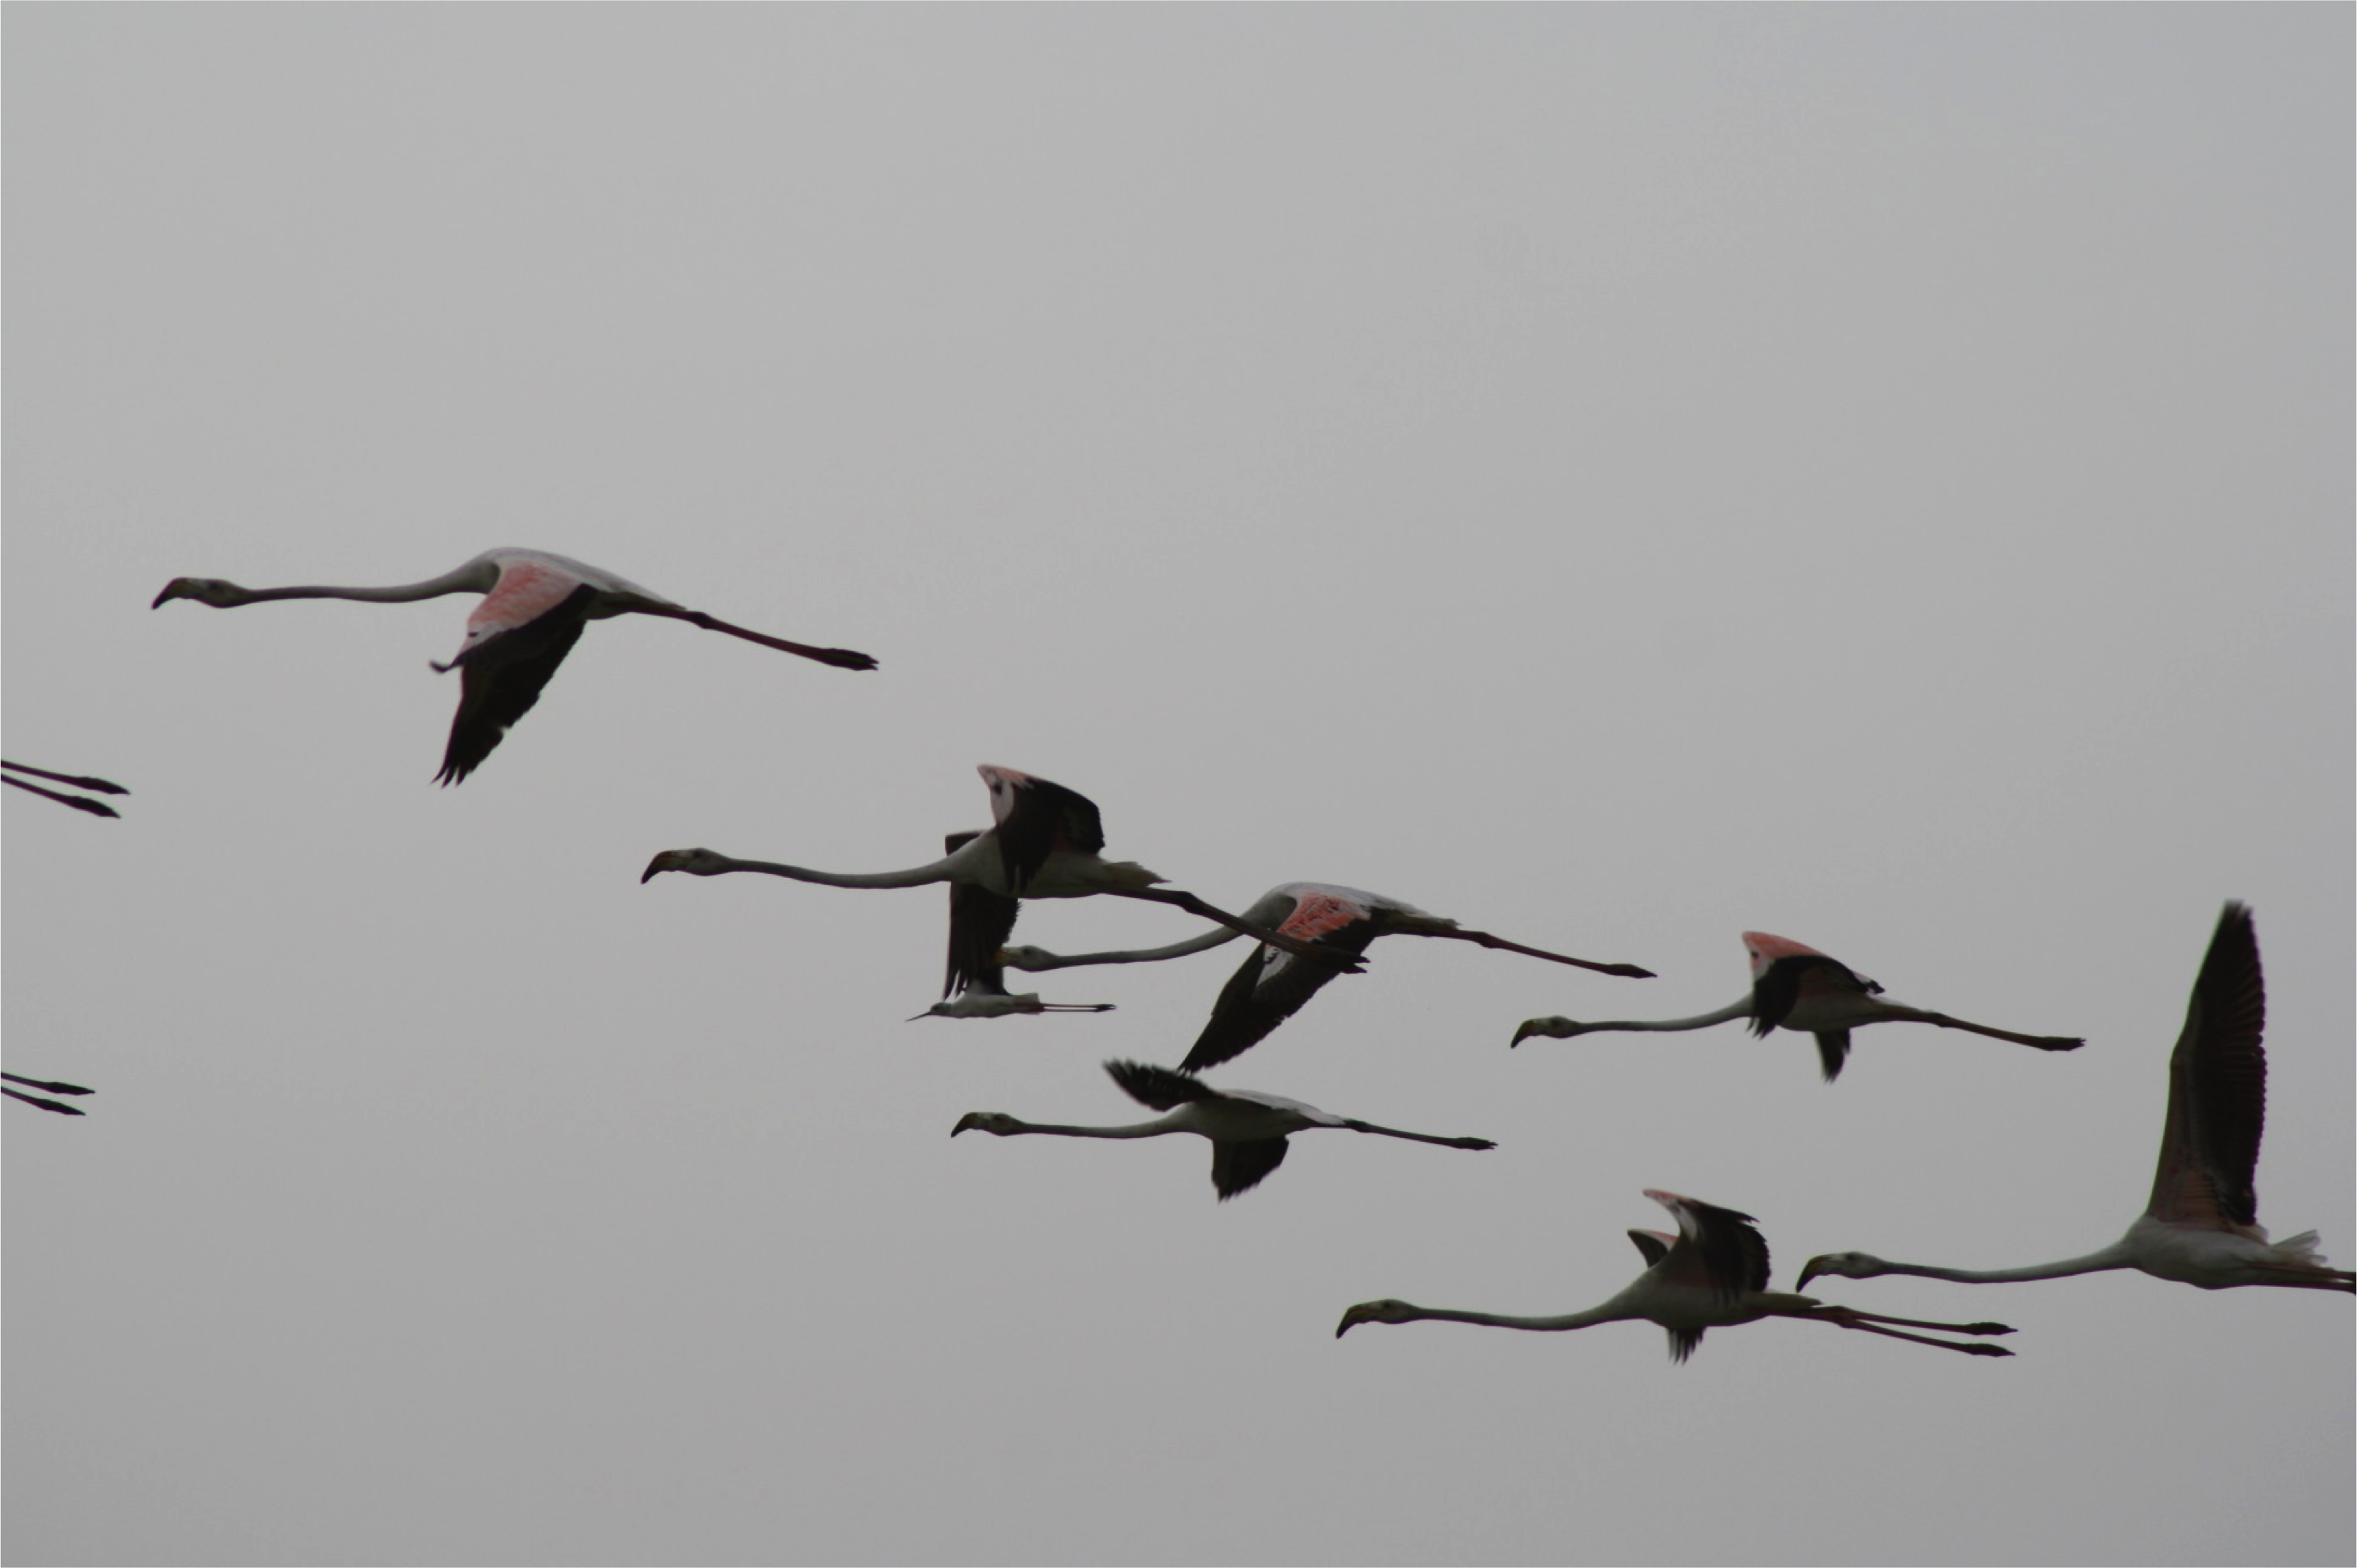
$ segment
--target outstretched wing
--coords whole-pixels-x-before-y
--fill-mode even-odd
[[[1264,944],[1255,947],[1222,991],[1206,1025],[1181,1066],[1194,1072],[1226,1062],[1262,1041],[1341,971],[1339,966],[1303,959]],[[1279,932],[1356,956],[1364,951],[1380,930],[1378,923],[1363,911],[1335,898],[1303,897],[1293,914],[1276,928]]]
[[[1019,902],[969,883],[951,882],[949,888],[950,916],[947,961],[943,994],[945,998],[972,988],[993,993],[1004,993],[1003,967],[996,957],[1010,937],[1019,911]],[[980,835],[976,831],[947,834],[944,853],[952,854]]]
[[[1219,1198],[1222,1201],[1256,1186],[1283,1163],[1287,1151],[1287,1139],[1281,1137],[1239,1142],[1213,1142],[1212,1178]]]
[[[1135,1100],[1157,1111],[1167,1112],[1191,1101],[1219,1098],[1218,1092],[1190,1075],[1153,1065],[1116,1060],[1104,1063],[1105,1069],[1117,1084]]]
[[[1659,1266],[1666,1278],[1706,1289],[1726,1299],[1766,1290],[1770,1273],[1769,1250],[1751,1216],[1665,1191],[1646,1188],[1645,1195],[1668,1208],[1677,1220],[1681,1235]]]
[[[1103,849],[1104,842],[1099,810],[1090,800],[1062,786],[1014,770],[985,765],[979,768],[990,790],[1004,872],[1008,886],[1019,895],[1058,848],[1092,855]]]
[[[509,729],[536,704],[543,690],[579,639],[598,590],[586,585],[574,589],[552,607],[532,618],[470,643],[453,662],[462,674],[462,691],[437,782],[447,785],[462,781],[485,760]]]
[[[2264,979],[2250,910],[2242,903],[2226,904],[2193,989],[2183,1029],[2171,1056],[2169,1104],[2149,1213],[2158,1219],[2218,1227],[2256,1225],[2255,1170],[2264,1128],[2266,1082]]]

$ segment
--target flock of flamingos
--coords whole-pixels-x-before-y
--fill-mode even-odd
[[[1283,1164],[1291,1133],[1333,1128],[1464,1149],[1490,1150],[1491,1141],[1401,1131],[1257,1091],[1212,1089],[1197,1075],[1256,1046],[1385,934],[1456,940],[1609,974],[1648,978],[1651,971],[1528,948],[1374,894],[1330,884],[1286,883],[1237,915],[1215,908],[1133,863],[1105,860],[1099,809],[1075,790],[1007,768],[982,766],[995,819],[989,830],[950,835],[941,857],[901,872],[837,874],[685,848],[656,854],[642,875],[754,873],[846,888],[950,885],[951,919],[944,999],[928,1012],[947,1018],[1105,1009],[1106,1004],[1049,1003],[1006,989],[1005,972],[1172,960],[1248,936],[1254,942],[1178,1069],[1120,1060],[1104,1064],[1116,1086],[1157,1115],[1118,1126],[1052,1125],[974,1111],[952,1131],[1113,1139],[1193,1133],[1211,1143],[1213,1185],[1222,1201],[1253,1188]],[[2357,1274],[2326,1266],[2312,1230],[2276,1243],[2258,1223],[2254,1183],[2265,1112],[2264,982],[2250,910],[2228,903],[2195,980],[2184,1026],[2169,1059],[2170,1092],[2151,1202],[2118,1240],[2083,1256],[2014,1269],[1972,1270],[1892,1262],[1855,1251],[1813,1257],[1798,1277],[1911,1274],[1967,1283],[2015,1283],[2125,1268],[2210,1289],[2258,1284],[2357,1292]],[[176,578],[156,597],[226,607],[298,597],[402,603],[464,592],[482,595],[454,660],[462,687],[438,781],[462,782],[533,706],[588,621],[625,614],[662,616],[848,670],[874,669],[868,655],[774,639],[677,605],[617,576],[553,553],[500,548],[425,582],[385,587],[243,587],[217,578]],[[1799,1318],[1986,1357],[2011,1353],[1984,1339],[2013,1331],[1999,1323],[1951,1324],[1888,1317],[1770,1289],[1769,1248],[1750,1216],[1670,1192],[1646,1191],[1675,1218],[1676,1231],[1630,1230],[1648,1267],[1628,1288],[1591,1309],[1554,1316],[1517,1316],[1378,1300],[1350,1306],[1338,1327],[1431,1319],[1553,1332],[1638,1318],[1665,1328],[1675,1360],[1688,1357],[1708,1329],[1774,1317]],[[1692,1030],[1744,1018],[1760,1036],[1779,1027],[1813,1034],[1826,1081],[1840,1075],[1856,1027],[1884,1022],[1921,1022],[2054,1051],[2077,1048],[2082,1039],[2012,1033],[1888,1000],[1878,985],[1819,950],[1768,933],[1748,932],[1751,991],[1717,1011],[1677,1020],[1583,1023],[1557,1016],[1525,1020],[1512,1040],[1624,1030]],[[1216,930],[1158,949],[1064,955],[1008,944],[1021,899],[1097,895],[1168,903],[1214,923]],[[103,781],[16,768],[59,782],[119,794]],[[111,810],[9,778],[7,782],[111,816]],[[64,1094],[86,1089],[10,1077],[10,1081]],[[0,1091],[57,1112],[72,1108],[13,1090]],[[1976,1337],[1963,1342],[1908,1329]]]

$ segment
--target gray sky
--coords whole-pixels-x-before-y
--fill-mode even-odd
[[[1564,1313],[1620,1289],[1658,1186],[1759,1215],[1783,1284],[1820,1250],[1997,1267],[2092,1251],[2143,1207],[2184,998],[2222,899],[2255,905],[2271,992],[2263,1219],[2352,1259],[2351,37],[2348,7],[15,7],[5,13],[7,755],[131,784],[120,824],[8,800],[8,1063],[101,1090],[83,1122],[7,1107],[8,1557],[21,1563],[1049,1561],[2348,1562],[2352,1348],[2346,1300],[2106,1275],[2017,1288],[1832,1280],[1821,1294],[1875,1311],[2014,1322],[2017,1359],[1986,1362],[1784,1322],[1718,1331],[1680,1369],[1650,1325],[1544,1337],[1434,1324],[1330,1335],[1359,1299]],[[1262,1190],[1216,1205],[1204,1145],[946,1137],[967,1109],[1076,1122],[1135,1120],[1101,1059],[1178,1060],[1239,954],[1038,977],[1050,998],[1119,1003],[1104,1016],[909,1023],[938,986],[943,897],[636,875],[676,845],[862,871],[915,864],[986,815],[977,761],[1033,770],[1099,800],[1114,853],[1231,908],[1293,878],[1367,886],[1527,942],[1659,970],[1639,983],[1404,938],[1214,1080],[1501,1147],[1486,1155],[1312,1133]],[[167,578],[403,583],[506,542],[566,552],[744,625],[879,657],[854,676],[662,623],[602,623],[478,777],[435,789],[467,602],[145,608]],[[1870,1029],[1830,1090],[1804,1037],[1709,1034],[1505,1044],[1525,1015],[1675,1016],[1740,994],[1747,927],[1825,948],[1920,1006],[2091,1042],[2068,1057],[1908,1026]],[[1191,935],[1178,913],[1101,901],[1028,908],[1020,938],[1067,950]]]

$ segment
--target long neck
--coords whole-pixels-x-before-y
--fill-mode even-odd
[[[765,874],[813,884],[857,888],[888,888],[916,886],[948,880],[952,872],[954,856],[908,870],[870,874],[838,874],[780,864],[721,856],[723,872],[745,872]]]
[[[1008,1129],[1008,1134],[1033,1133],[1108,1139],[1133,1139],[1152,1137],[1181,1130],[1178,1118],[1174,1114],[1146,1122],[1111,1127],[1097,1127],[1018,1122]]]
[[[357,587],[303,585],[241,590],[242,603],[304,598],[328,598],[371,602],[411,602],[463,592],[486,592],[497,581],[497,568],[487,563],[472,562],[443,575],[417,583],[381,587]]]
[[[1532,1331],[1561,1331],[1577,1329],[1606,1322],[1620,1320],[1635,1315],[1614,1310],[1610,1303],[1577,1313],[1550,1316],[1525,1316],[1452,1309],[1415,1307],[1413,1311],[1417,1319],[1458,1322]]]
[[[2059,1278],[2135,1266],[2125,1242],[2117,1242],[2094,1253],[2059,1262],[2011,1269],[1978,1271],[1885,1262],[1876,1273],[1907,1274],[1961,1283],[2014,1283]]]
[[[1582,1033],[1610,1031],[1669,1032],[1695,1030],[1750,1015],[1753,1004],[1748,996],[1712,1012],[1686,1018],[1654,1021],[1609,1021],[1585,1025]]]
[[[1066,967],[1158,961],[1208,950],[1234,940],[1242,933],[1222,928],[1186,940],[1147,950],[1109,950],[1074,955],[1061,955],[1038,950],[1019,959],[1010,955],[1009,965],[1032,972]]]

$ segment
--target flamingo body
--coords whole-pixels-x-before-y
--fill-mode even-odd
[[[1248,924],[1272,927],[1281,935],[1340,958],[1356,960],[1378,936],[1403,934],[1454,939],[1618,975],[1651,978],[1651,972],[1631,964],[1599,963],[1509,942],[1388,897],[1341,885],[1297,882],[1275,886],[1249,907],[1241,918]],[[1343,967],[1330,959],[1308,961],[1293,951],[1263,943],[1251,953],[1221,991],[1209,1020],[1180,1067],[1190,1072],[1222,1064],[1259,1043],[1308,1003]],[[1063,956],[1028,947],[1006,949],[998,957],[1008,965],[1031,971],[1101,963],[1157,961],[1204,950],[1232,940],[1238,932],[1228,929],[1154,950]]]
[[[1021,899],[1107,895],[1172,904],[1243,933],[1277,944],[1315,961],[1356,968],[1356,960],[1243,920],[1186,892],[1159,886],[1164,879],[1135,863],[1106,861],[1099,854],[1104,842],[1098,808],[1076,791],[1013,769],[984,764],[977,768],[989,790],[995,820],[992,829],[949,836],[942,859],[906,870],[871,874],[840,874],[767,862],[737,859],[705,848],[667,851],[655,854],[641,875],[642,883],[665,871],[710,875],[748,871],[826,886],[875,888],[919,886],[945,881],[953,886],[946,995],[967,989],[985,974],[1004,969],[1001,953]]]
[[[2264,1124],[2266,1063],[2263,1046],[2266,991],[2254,925],[2247,907],[2230,901],[2222,915],[2193,989],[2183,1027],[2170,1058],[2170,1089],[2161,1148],[2148,1208],[2117,1242],[2083,1257],[2020,1268],[1977,1271],[1897,1262],[1856,1251],[1820,1255],[1803,1268],[1801,1283],[1823,1273],[1862,1279],[1897,1273],[1967,1283],[2013,1283],[2122,1269],[2210,1289],[2267,1285],[2357,1292],[2357,1273],[2330,1268],[2319,1254],[2313,1230],[2274,1243],[2258,1221],[2255,1177]]]
[[[619,575],[554,553],[513,548],[490,550],[437,578],[386,587],[295,586],[251,590],[217,578],[177,577],[158,594],[150,607],[181,597],[221,608],[290,598],[333,598],[368,602],[410,602],[457,593],[480,593],[482,601],[470,615],[459,651],[448,664],[434,664],[436,671],[461,671],[461,695],[437,782],[459,783],[487,758],[510,727],[530,710],[589,621],[634,612],[680,620],[842,668],[874,669],[875,660],[855,650],[817,648],[748,630],[666,599]]]
[[[1632,1283],[1594,1308],[1564,1316],[1532,1317],[1420,1306],[1394,1298],[1356,1304],[1346,1311],[1336,1331],[1337,1338],[1359,1324],[1440,1320],[1540,1331],[1568,1331],[1613,1321],[1651,1321],[1667,1331],[1673,1361],[1683,1362],[1692,1355],[1708,1328],[1738,1326],[1770,1317],[1800,1318],[1980,1356],[2007,1356],[2010,1352],[1994,1345],[1967,1344],[1902,1332],[1900,1328],[1925,1328],[1978,1336],[2011,1333],[2006,1325],[1935,1323],[1865,1314],[1795,1294],[1771,1292],[1769,1249],[1752,1217],[1666,1191],[1647,1188],[1644,1195],[1669,1209],[1679,1224],[1677,1236],[1636,1229],[1628,1232],[1650,1265]]]
[[[1040,1134],[1111,1139],[1136,1139],[1184,1133],[1204,1137],[1213,1144],[1212,1181],[1222,1202],[1258,1185],[1285,1160],[1290,1133],[1317,1129],[1340,1129],[1465,1149],[1485,1150],[1496,1147],[1491,1140],[1438,1136],[1402,1131],[1335,1115],[1297,1101],[1252,1090],[1216,1090],[1190,1075],[1146,1064],[1110,1060],[1104,1068],[1124,1091],[1141,1103],[1164,1114],[1151,1122],[1110,1127],[1030,1123],[999,1112],[968,1112],[952,1129],[952,1137],[972,1129],[1001,1136]]]
[[[1761,1036],[1779,1027],[1812,1034],[1817,1045],[1824,1082],[1839,1077],[1850,1049],[1852,1030],[1864,1025],[1887,1022],[1920,1022],[2002,1039],[2048,1051],[2071,1051],[2085,1044],[2081,1037],[2037,1036],[1983,1026],[1883,998],[1881,985],[1808,945],[1760,931],[1741,933],[1754,981],[1750,995],[1709,1013],[1682,1019],[1584,1023],[1559,1016],[1527,1019],[1515,1030],[1512,1045],[1537,1035],[1566,1038],[1599,1031],[1676,1032],[1700,1029],[1738,1018],[1749,1018],[1752,1034]]]

